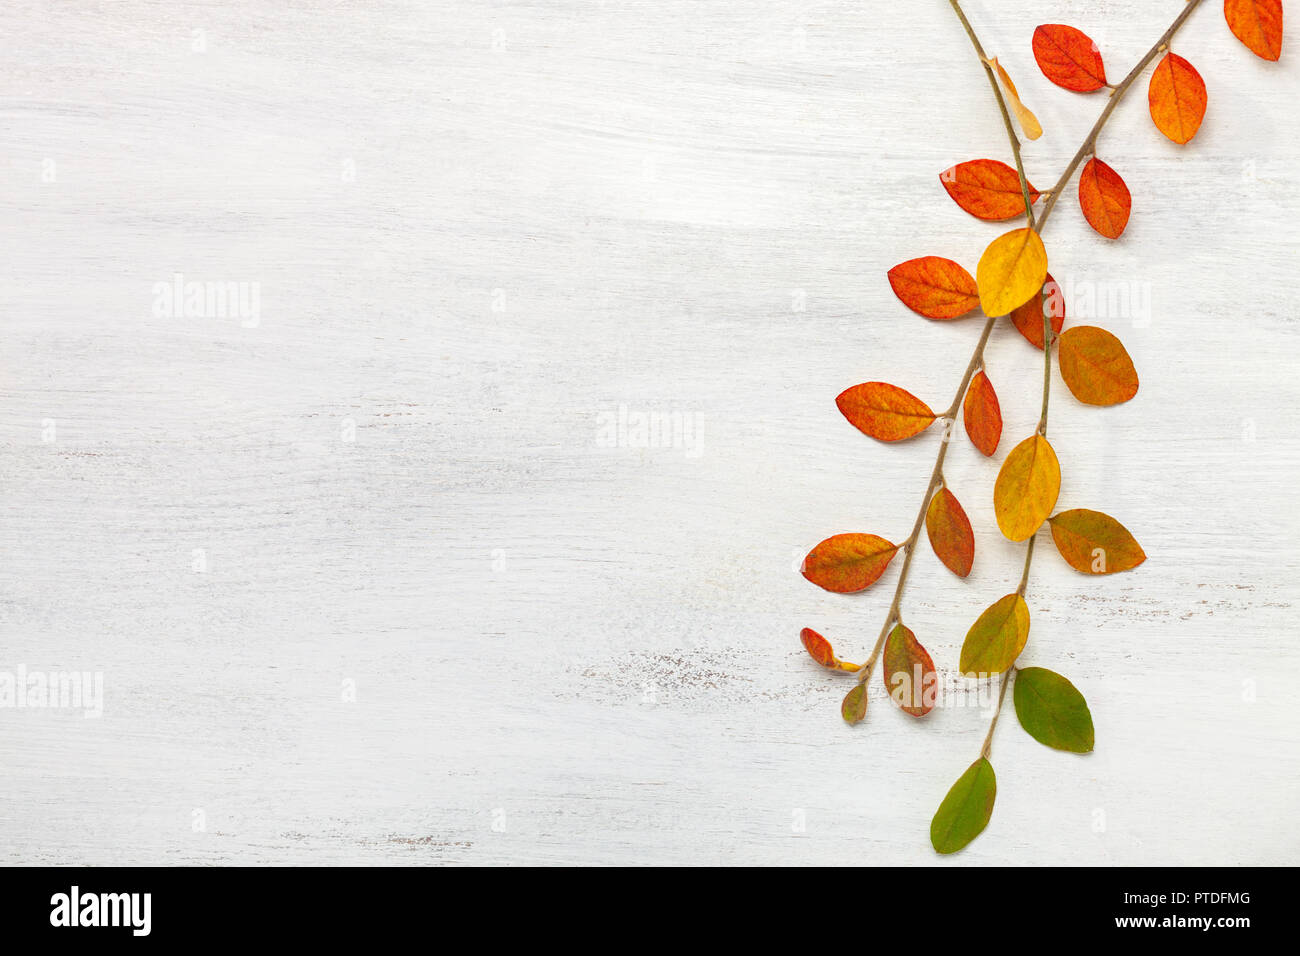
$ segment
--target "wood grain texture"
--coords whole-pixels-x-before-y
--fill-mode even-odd
[[[876,695],[866,723],[851,730],[837,716],[844,683],[806,659],[797,634],[814,626],[851,660],[871,647],[899,570],[861,596],[828,595],[799,577],[797,559],[826,535],[852,529],[905,538],[934,458],[936,434],[888,448],[855,432],[835,411],[834,395],[859,381],[888,380],[943,408],[974,346],[979,322],[928,323],[896,302],[884,273],[907,257],[942,254],[971,267],[999,227],[974,221],[945,196],[936,174],[966,158],[1010,158],[986,81],[946,3],[427,2],[10,3],[0,10],[3,129],[0,403],[0,668],[103,671],[103,718],[57,709],[0,710],[0,861],[8,863],[401,863],[1257,864],[1295,860],[1297,788],[1297,399],[1297,56],[1269,65],[1243,50],[1208,3],[1176,42],[1209,84],[1209,113],[1194,144],[1179,149],[1153,129],[1140,91],[1121,107],[1099,146],[1136,197],[1123,241],[1103,242],[1065,202],[1044,235],[1071,323],[1099,324],[1121,335],[1143,378],[1136,400],[1109,410],[1078,405],[1056,377],[1051,432],[1066,474],[1059,506],[1101,509],[1125,523],[1150,555],[1138,572],[1097,580],[1075,574],[1044,543],[1028,590],[1034,629],[1023,661],[1062,671],[1089,699],[1098,749],[1085,758],[1047,751],[1006,719],[993,744],[1000,796],[989,830],[964,853],[937,861],[926,842],[930,814],[982,742],[987,715],[947,706],[918,724]],[[1061,171],[1103,104],[1053,87],[1033,68],[1033,24],[1072,21],[1096,38],[1116,72],[1136,61],[1182,3],[971,1],[967,12],[1047,130],[1025,153],[1039,188]],[[958,581],[927,550],[918,555],[904,610],[908,624],[949,676],[969,622],[1017,580],[1022,549],[999,536],[990,509],[996,466],[962,443],[946,469],[978,539],[973,574]],[[986,361],[1006,418],[1003,455],[1038,419],[1039,356],[1009,325],[995,329]],[[155,285],[178,273],[191,281],[257,283],[259,318],[155,315]],[[654,413],[667,426],[640,448],[637,421]]]

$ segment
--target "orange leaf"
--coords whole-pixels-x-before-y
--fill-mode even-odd
[[[802,573],[808,580],[829,591],[837,593],[851,593],[865,589],[881,576],[898,550],[897,546],[875,535],[859,533],[837,534],[819,543],[805,558]]]
[[[812,658],[821,665],[829,669],[843,671],[856,671],[860,669],[859,665],[844,661],[836,657],[829,641],[817,632],[809,628],[803,628],[800,637],[804,647]]]
[[[1044,75],[1056,85],[1075,92],[1092,92],[1107,85],[1103,61],[1097,46],[1091,38],[1074,27],[1058,24],[1047,24],[1037,27],[1033,35],[1032,46],[1035,58]]]
[[[944,486],[933,496],[928,507],[925,520],[928,537],[936,554],[947,567],[961,578],[968,576],[972,568],[975,544],[971,525],[965,512],[955,495]]]
[[[982,255],[977,267],[977,279],[981,306],[988,317],[1006,315],[1033,297],[1041,288],[1045,280],[1048,262],[1044,243],[1033,228],[1020,228],[1004,234],[991,242]]]
[[[926,256],[901,263],[890,270],[888,276],[892,288],[897,297],[912,310],[928,318],[945,320],[957,318],[969,312],[980,303],[975,280],[961,265],[949,259],[935,256]]]
[[[1043,321],[1044,313],[1049,314],[1054,335],[1060,333],[1065,319],[1065,304],[1059,284],[1048,274],[1040,294],[1034,297],[1011,313],[1010,318],[1015,327],[1032,345],[1041,350],[1043,346]]]
[[[1081,572],[1092,574],[1108,574],[1129,570],[1141,564],[1146,558],[1144,551],[1128,530],[1113,518],[1103,513],[1084,509],[1075,509],[1052,516],[1049,520],[1054,541],[1060,553],[1071,566]]]
[[[925,716],[933,709],[937,676],[931,657],[910,629],[899,623],[892,629],[884,650],[882,675],[887,693],[906,712],[915,717]]]
[[[1231,30],[1244,45],[1261,58],[1275,62],[1280,58],[1283,28],[1283,13],[1281,0],[1225,0],[1224,7],[1225,18]]]
[[[1026,107],[1019,98],[1017,89],[1006,70],[1001,66],[997,57],[984,61],[995,69],[1000,80],[1008,103],[1017,118],[1025,137],[1030,140],[1035,140],[1042,135],[1043,130],[1035,114]]]
[[[1118,338],[1104,329],[1087,326],[1075,326],[1061,335],[1058,351],[1058,360],[1062,377],[1074,396],[1083,403],[1098,406],[1108,406],[1128,401],[1136,395],[1140,383],[1131,358]]]
[[[804,628],[801,632],[801,640],[804,647],[812,658],[824,667],[831,668],[836,668],[836,660],[831,644],[819,633],[809,628]]]
[[[1084,168],[1079,185],[1079,200],[1086,219],[1099,234],[1111,239],[1118,239],[1125,229],[1131,212],[1131,195],[1122,178],[1107,164],[1093,157]]]
[[[1043,436],[1036,434],[1017,445],[1004,462],[995,483],[994,496],[995,513],[999,527],[1008,539],[1021,542],[1031,537],[1051,513],[1058,497],[1061,479],[1058,459],[1050,444]]]
[[[907,391],[887,383],[869,382],[846,389],[836,399],[837,406],[846,419],[865,434],[882,441],[892,442],[907,439],[923,431],[937,418],[926,404]]]
[[[1168,138],[1178,144],[1185,144],[1194,137],[1203,120],[1207,104],[1206,86],[1198,71],[1185,59],[1171,52],[1166,55],[1156,67],[1149,84],[1149,111],[1158,129]]]
[[[963,402],[963,413],[965,430],[973,445],[985,456],[990,457],[995,453],[999,443],[1003,423],[998,399],[991,383],[982,369],[972,380]]]
[[[941,182],[948,193],[960,207],[977,218],[988,221],[1002,221],[1025,214],[1024,196],[1018,172],[1006,163],[989,159],[980,159],[957,164],[940,174]],[[1031,203],[1036,202],[1040,194],[1027,182]]]

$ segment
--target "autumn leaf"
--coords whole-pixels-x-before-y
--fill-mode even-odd
[[[811,657],[819,664],[831,670],[854,672],[860,670],[860,665],[840,660],[836,656],[829,641],[817,632],[809,628],[803,628],[800,635],[803,646]]]
[[[996,796],[996,778],[992,765],[982,756],[967,769],[950,789],[933,817],[930,830],[931,844],[939,854],[951,854],[963,849],[985,829],[991,816]]]
[[[858,683],[847,693],[842,702],[841,709],[842,718],[851,725],[857,724],[865,718],[867,706],[866,684]]]
[[[1174,143],[1185,144],[1193,138],[1201,125],[1207,106],[1206,86],[1199,72],[1185,59],[1171,52],[1162,59],[1152,75],[1149,87],[1149,110],[1156,127]]]
[[[1030,626],[1029,609],[1023,597],[1013,593],[1001,598],[983,612],[967,633],[960,655],[959,669],[964,674],[999,674],[1010,668],[1026,645]]]
[[[1225,0],[1224,11],[1227,22],[1234,35],[1257,56],[1275,62],[1280,58],[1283,28],[1283,12],[1281,0]]]
[[[1047,274],[1047,255],[1042,241],[1034,229],[1026,227],[1009,232],[995,239],[985,250],[977,267],[977,283],[981,305],[987,317],[1007,315],[1026,302],[1041,289]]]
[[[897,297],[912,310],[928,318],[942,320],[950,320],[967,314],[979,304],[979,297],[975,281],[963,267],[952,260],[935,256],[927,256],[906,261],[890,269],[888,276],[892,288]]]
[[[1008,539],[1021,542],[1031,537],[1051,513],[1058,497],[1061,479],[1058,459],[1052,447],[1045,437],[1036,434],[1018,444],[1006,458],[996,479],[994,491],[994,508],[999,527]]]
[[[1035,140],[1042,135],[1043,130],[1035,114],[1026,107],[1020,99],[1016,88],[1008,73],[1000,64],[996,56],[984,61],[990,66],[995,69],[1009,105],[1015,114],[1025,137],[1029,140]]]
[[[1056,514],[1049,519],[1052,536],[1059,552],[1071,567],[1083,573],[1102,575],[1130,570],[1145,562],[1146,556],[1140,545],[1126,528],[1112,517],[1100,512],[1084,509],[1074,509]]]
[[[963,417],[965,430],[973,445],[985,456],[990,457],[995,453],[1000,440],[1003,423],[998,398],[987,376],[982,369],[973,378],[966,394],[963,405]]]
[[[1060,285],[1048,274],[1040,293],[1012,312],[1010,318],[1014,326],[1032,345],[1041,350],[1043,346],[1043,322],[1044,312],[1049,315],[1054,335],[1059,334],[1063,326],[1065,318],[1065,304]]]
[[[1017,170],[1003,162],[990,159],[980,159],[957,164],[940,174],[941,183],[954,201],[963,209],[977,218],[988,221],[1000,221],[1014,218],[1025,214],[1024,195]],[[1040,195],[1031,184],[1027,184],[1031,203],[1036,202]]]
[[[1139,380],[1131,359],[1119,339],[1104,329],[1088,326],[1076,326],[1061,334],[1058,350],[1058,360],[1062,377],[1073,395],[1083,403],[1096,406],[1108,406],[1128,401],[1136,395],[1139,387]]]
[[[1110,239],[1118,239],[1125,229],[1131,213],[1131,195],[1122,178],[1109,166],[1094,156],[1086,165],[1080,178],[1079,199],[1084,216],[1096,232]]]
[[[1070,26],[1058,24],[1045,24],[1036,28],[1032,40],[1033,54],[1043,74],[1056,85],[1075,92],[1092,92],[1107,85],[1103,61],[1096,43],[1080,30]]]
[[[873,534],[847,533],[835,535],[819,543],[806,557],[803,563],[802,573],[811,582],[829,591],[837,593],[851,593],[865,589],[881,577],[899,547]]]
[[[925,716],[933,709],[936,672],[930,656],[911,630],[899,623],[891,631],[884,650],[882,675],[887,693],[902,710],[915,717]]]
[[[945,487],[939,489],[930,500],[925,519],[927,534],[933,549],[942,562],[959,577],[968,577],[972,567],[974,554],[974,537],[968,517],[954,494]]]
[[[1015,677],[1013,697],[1016,714],[1023,728],[1037,741],[1055,749],[1076,753],[1087,753],[1093,751],[1095,740],[1093,723],[1086,701],[1070,681],[1062,676],[1044,668],[1030,667],[1020,669]]]
[[[837,407],[849,422],[865,434],[879,440],[889,442],[904,440],[922,432],[935,420],[936,416],[926,404],[905,390],[886,383],[870,382],[848,388],[836,398]]]

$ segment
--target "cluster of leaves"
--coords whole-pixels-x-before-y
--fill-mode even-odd
[[[956,204],[979,220],[1002,222],[1027,216],[1029,225],[1006,232],[987,245],[973,275],[960,264],[944,257],[924,256],[900,263],[887,273],[893,292],[908,308],[927,319],[948,322],[982,311],[989,321],[1003,317],[1050,363],[1054,346],[1058,371],[1074,398],[1089,406],[1114,406],[1134,399],[1140,384],[1132,359],[1116,335],[1094,326],[1065,327],[1066,311],[1061,289],[1048,272],[1048,256],[1030,210],[1043,196],[1018,169],[993,158],[960,162],[940,174],[941,185]],[[994,487],[993,512],[998,528],[1008,540],[1029,543],[1045,524],[1065,563],[1082,574],[1104,575],[1131,570],[1146,560],[1142,547],[1117,519],[1086,507],[1056,511],[1061,485],[1061,463],[1046,436],[1047,383],[1039,429],[1013,446],[1001,464]],[[1073,753],[1090,753],[1094,744],[1093,722],[1084,698],[1068,679],[1042,667],[1015,667],[1029,637],[1030,611],[1024,596],[1030,550],[1019,590],[996,599],[969,627],[957,663],[963,676],[1003,675],[1002,693],[1014,671],[1014,708],[1022,728],[1045,746]],[[802,632],[803,645],[820,665],[859,678],[842,702],[841,715],[850,725],[863,721],[867,711],[867,683],[878,656],[882,658],[885,691],[903,711],[920,719],[934,707],[935,664],[914,633],[903,624],[899,605],[908,566],[906,562],[877,647],[863,666],[840,661],[825,638],[809,628]],[[910,536],[898,543],[872,533],[832,534],[807,553],[803,576],[825,590],[841,594],[864,591],[880,579],[900,551],[909,554],[917,544],[920,516]],[[941,420],[954,425],[957,403],[941,414],[920,398],[897,385],[872,380],[844,390],[836,400],[840,412],[857,430],[881,442],[900,442],[919,435]],[[1197,69],[1162,43],[1151,54],[1163,54],[1150,78],[1149,112],[1158,130],[1174,143],[1186,144],[1197,134],[1206,113],[1206,86]],[[1085,33],[1069,25],[1045,24],[1033,31],[1032,53],[1043,74],[1054,84],[1076,93],[1124,92],[1134,75],[1119,88],[1108,83],[1102,53]],[[997,791],[987,741],[983,753],[953,785],[932,820],[931,839],[936,852],[952,853],[968,845],[987,825]],[[944,445],[922,507],[928,540],[940,561],[959,578],[971,574],[976,541],[968,514],[943,477]],[[1079,179],[1078,197],[1083,216],[1096,232],[1112,241],[1123,235],[1132,211],[1131,195],[1119,173],[1095,156],[1095,128],[1076,160],[1089,156]],[[982,360],[987,328],[958,393],[965,433],[981,456],[993,457],[1001,444],[1003,421],[999,399]],[[1225,0],[1225,15],[1232,32],[1260,58],[1279,59],[1282,25],[1281,0]],[[984,59],[1027,139],[1035,139],[1042,129],[997,59]],[[1019,145],[1010,134],[1019,167]]]

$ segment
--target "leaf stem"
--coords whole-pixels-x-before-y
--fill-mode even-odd
[[[1122,98],[1151,62],[1168,44],[1171,39],[1200,4],[1203,0],[1188,0],[1185,7],[1171,25],[1118,86],[1114,87],[1101,114],[1051,193],[1039,217],[1040,228],[1046,222],[1065,187],[1084,158],[1095,153],[1097,137]]]
[[[870,677],[891,627],[897,621],[901,621],[901,602],[913,557],[931,497],[943,483],[943,466],[952,437],[957,411],[973,376],[982,365],[983,355],[997,317],[988,317],[985,322],[981,335],[950,406],[939,418],[945,421],[944,432],[929,481],[911,531],[903,546],[905,550],[904,559],[890,608],[877,641],[869,657],[858,673],[858,683],[864,683]]]
[[[980,752],[980,757],[986,759],[990,756],[993,736],[1003,704],[1007,689],[1010,684],[1012,675],[1017,669],[1014,665],[1002,674],[997,706],[994,712],[987,734]]]
[[[1085,156],[1095,153],[1097,137],[1123,96],[1159,53],[1167,48],[1171,39],[1203,0],[1187,0],[1186,6],[1165,32],[1118,86],[1113,87],[1103,111],[1050,194],[1039,218],[1039,230],[1045,225],[1057,201]],[[1038,434],[1046,436],[1051,382],[1051,351],[1053,340],[1049,308],[1043,308],[1044,337],[1044,377]],[[997,705],[981,751],[981,757],[987,759],[991,751],[992,740],[1011,675],[1016,669],[1014,665],[1003,676]],[[1028,540],[1021,579],[1016,593],[1023,598],[1027,588],[1037,535]]]
[[[987,76],[996,98],[1011,146],[1018,174],[1029,227],[1036,228],[1035,219],[1030,198],[1029,187],[1022,160],[1020,139],[1016,133],[1002,92],[992,67],[981,43],[960,5],[959,0],[949,0],[951,6],[958,17],[974,48]]]

